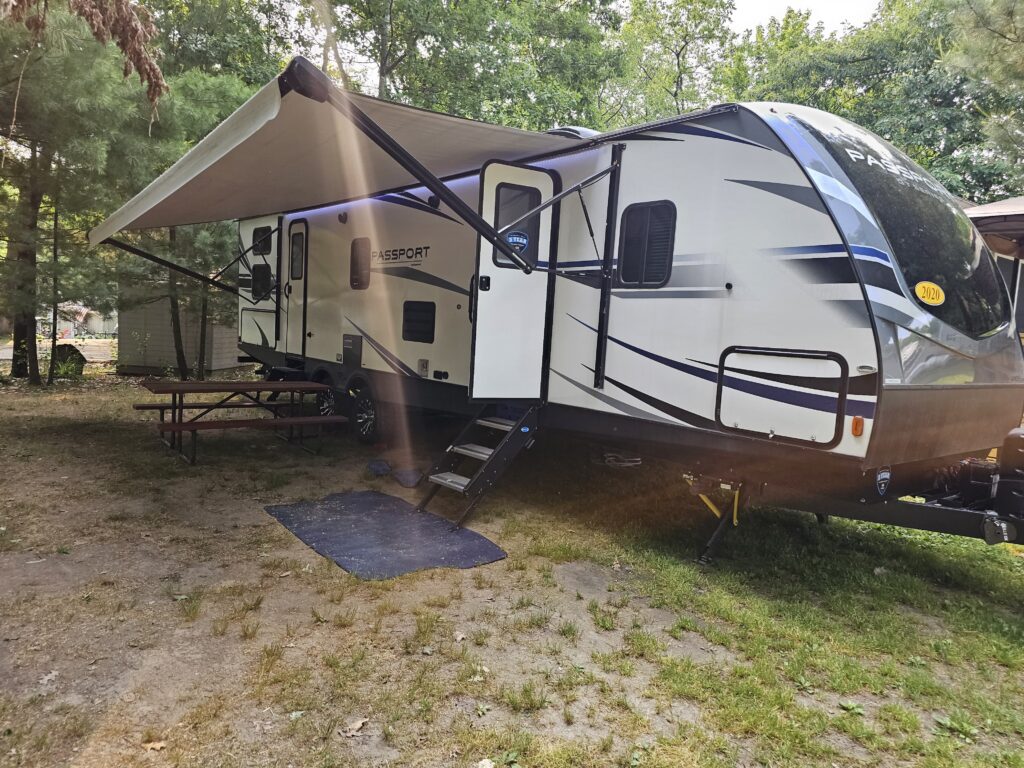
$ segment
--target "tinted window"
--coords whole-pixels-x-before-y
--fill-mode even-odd
[[[667,282],[671,271],[674,241],[675,215],[674,205],[666,201],[630,205],[623,214],[619,259],[619,280],[621,284],[636,287],[660,287]]]
[[[924,281],[938,284],[945,293],[945,301],[937,306],[919,303],[923,309],[968,335],[978,337],[997,329],[1009,320],[1009,301],[990,251],[953,196],[937,181],[892,145],[867,130],[833,116],[823,115],[819,124],[805,126],[820,139],[850,178],[882,229],[893,251],[893,256],[912,292],[917,284]]]
[[[272,227],[267,226],[254,229],[252,235],[252,253],[261,256],[269,255],[271,251]]]
[[[435,329],[436,306],[434,302],[411,301],[405,301],[403,307],[402,339],[406,341],[429,343],[434,343]]]
[[[350,288],[357,290],[368,289],[371,273],[371,251],[369,238],[354,238],[351,245],[350,272]]]
[[[304,232],[293,232],[290,238],[290,278],[295,280],[303,278],[304,262],[305,236]]]
[[[496,229],[500,230],[519,219],[542,202],[540,190],[532,187],[504,183],[497,186],[496,193]],[[504,235],[509,244],[531,265],[535,265],[537,261],[537,253],[540,225],[540,213],[519,224],[515,228]],[[511,261],[495,250],[493,257],[496,265],[506,267],[516,267]]]

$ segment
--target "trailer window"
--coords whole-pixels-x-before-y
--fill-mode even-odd
[[[403,306],[403,313],[402,336],[403,340],[424,343],[433,343],[435,335],[436,304],[434,302],[406,301]]]
[[[892,248],[894,261],[902,272],[912,294],[920,282],[936,283],[944,290],[944,300],[937,305],[917,301],[922,308],[965,334],[977,338],[999,329],[1010,320],[1010,302],[991,253],[953,196],[937,181],[905,155],[883,139],[852,123],[830,115],[815,113],[800,121],[802,125],[826,147],[837,163],[847,174],[878,223]]]
[[[675,207],[669,200],[630,205],[623,213],[618,269],[619,281],[622,285],[634,287],[655,288],[665,285],[671,273],[676,215]]]
[[[305,232],[295,232],[291,234],[290,243],[290,279],[296,280],[302,279],[304,267],[305,245]]]
[[[254,228],[252,235],[252,254],[259,256],[265,256],[271,253],[272,228],[268,226]]]
[[[541,204],[542,198],[540,190],[533,187],[504,183],[500,183],[496,189],[496,226],[498,230],[518,220],[524,215]],[[538,257],[538,244],[540,229],[540,213],[517,225],[512,231],[505,233],[505,238],[521,257],[531,265],[535,265]],[[517,267],[507,258],[494,249],[493,262],[500,267]]]
[[[355,290],[363,290],[368,289],[371,275],[371,255],[370,238],[354,238],[351,245],[350,260],[350,287]]]

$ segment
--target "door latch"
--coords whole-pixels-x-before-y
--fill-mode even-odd
[[[478,287],[479,291],[489,291],[490,287],[490,276],[484,275],[480,275],[478,283]]]

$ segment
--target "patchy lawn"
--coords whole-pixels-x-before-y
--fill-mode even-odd
[[[0,766],[475,766],[486,757],[500,766],[1024,766],[1024,561],[1020,549],[839,521],[820,527],[810,515],[760,509],[729,534],[714,568],[702,569],[692,559],[712,527],[672,467],[649,462],[639,469],[610,469],[590,463],[592,447],[548,434],[516,465],[471,523],[510,552],[508,560],[468,571],[430,571],[386,582],[360,582],[312,552],[263,512],[263,506],[361,487],[416,498],[389,479],[371,479],[364,466],[376,453],[339,434],[314,458],[261,432],[202,436],[197,467],[188,467],[158,444],[149,418],[132,411],[129,403],[149,396],[130,381],[94,377],[45,392],[0,388]],[[416,457],[424,464],[459,425],[416,420]]]

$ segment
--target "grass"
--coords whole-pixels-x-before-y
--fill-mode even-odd
[[[53,667],[19,673],[0,695],[0,764],[14,750],[39,765],[60,763],[87,744],[135,743],[145,728],[168,736],[168,763],[186,765],[257,763],[271,750],[283,765],[348,765],[357,762],[338,729],[357,716],[407,763],[472,765],[513,755],[520,768],[641,765],[647,768],[753,765],[901,765],[925,768],[1024,768],[1024,558],[1018,548],[844,521],[819,526],[807,513],[757,509],[730,530],[711,569],[692,562],[712,523],[687,494],[676,468],[651,462],[635,469],[613,471],[588,464],[588,447],[546,433],[481,505],[473,523],[508,550],[508,560],[463,574],[437,571],[378,584],[351,579],[307,552],[259,511],[265,497],[281,500],[338,491],[339,471],[358,470],[372,452],[327,440],[323,456],[292,456],[287,446],[210,438],[199,467],[185,467],[161,452],[127,407],[139,391],[118,385],[89,395],[68,383],[50,393],[5,393],[0,414],[1,459],[9,476],[38,474],[37,466],[70,467],[89,479],[59,517],[43,499],[58,498],[58,482],[28,498],[0,499],[0,549],[20,563],[41,557],[68,565],[105,542],[77,519],[95,507],[94,527],[111,541],[160,547],[159,567],[147,560],[129,587],[117,572],[57,595],[0,592],[0,615],[15,617],[10,649],[21,665],[35,663],[29,643],[55,648],[54,637],[74,636],[85,660],[101,659],[82,680],[125,665],[110,649],[131,643],[157,660],[204,643],[202,673],[209,704],[179,692],[166,722],[121,722],[141,705],[115,716],[108,701],[60,710],[71,675],[62,672],[52,693],[38,694],[36,682]],[[581,560],[601,579],[569,584],[563,564]],[[272,723],[249,742],[233,737],[232,727]],[[150,713],[159,680],[135,692]],[[192,588],[196,572],[218,574],[207,592]],[[203,498],[211,513],[202,517],[181,500]],[[237,497],[245,499],[231,508],[233,525],[217,517]]]
[[[538,685],[532,680],[528,680],[518,687],[504,688],[501,693],[501,700],[515,713],[528,713],[535,712],[547,706],[548,699],[546,691],[543,687]]]

